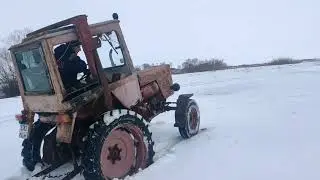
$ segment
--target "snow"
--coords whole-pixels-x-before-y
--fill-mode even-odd
[[[21,160],[20,156],[21,146],[22,140],[18,138],[18,133],[19,127],[14,117],[15,114],[20,112],[22,108],[22,103],[20,98],[0,99],[0,135],[1,139],[0,140],[0,157],[1,161],[0,166],[0,179],[4,179],[20,170]]]
[[[182,93],[194,93],[193,97],[198,103],[201,113],[201,128],[209,128],[189,140],[182,140],[177,129],[173,127],[174,119],[174,112],[169,112],[158,116],[152,122],[151,127],[155,143],[155,163],[146,169],[127,179],[137,180],[189,179],[209,180],[213,179],[226,180],[236,180],[241,179],[252,180],[289,179],[293,180],[312,179],[320,179],[318,168],[320,164],[320,142],[318,138],[320,134],[320,122],[318,118],[318,110],[320,106],[320,86],[318,82],[320,78],[320,63],[303,63],[294,65],[276,66],[198,73],[178,75],[174,75],[174,81],[180,83],[182,89],[169,99],[173,101]],[[14,114],[19,112],[22,107],[20,98],[0,99],[0,132],[1,140],[0,157],[2,161],[0,165],[0,179],[22,179],[20,175],[22,173],[20,151],[22,141],[18,137],[18,125],[14,119]],[[84,179],[79,174],[75,179]]]

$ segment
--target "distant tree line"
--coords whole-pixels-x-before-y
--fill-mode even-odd
[[[167,63],[163,62],[158,64],[151,64],[145,63],[140,66],[136,66],[135,69],[137,70],[141,70],[149,68],[155,66],[166,64],[170,65],[171,68],[174,74],[183,73],[191,73],[198,72],[211,71],[227,69],[228,67],[228,65],[221,59],[199,60],[201,59],[195,58],[191,58],[193,59],[187,59],[180,65],[176,68],[172,67],[172,63]]]
[[[249,64],[245,64],[232,66],[227,64],[223,59],[198,60],[200,59],[197,58],[193,58],[191,59],[186,59],[180,66],[179,64],[177,68],[172,67],[172,63],[169,63],[170,66],[173,74],[193,73],[196,72],[213,71],[229,69],[242,68],[256,67],[265,66],[280,65],[291,64],[295,64],[303,62],[306,62],[319,61],[319,59],[298,59],[298,60],[290,58],[277,58],[265,63]],[[165,64],[167,63],[163,62],[159,64],[148,64],[146,63],[140,66],[136,66],[136,70],[140,70],[159,65]]]
[[[266,66],[278,65],[295,64],[305,62],[311,62],[318,61],[320,60],[315,58],[311,59],[302,59],[284,58],[277,58],[265,63],[249,64],[245,64],[233,66],[228,66],[228,69],[241,68],[257,67]]]
[[[182,65],[181,73],[189,73],[198,72],[211,71],[227,69],[228,65],[221,59],[220,59],[200,60],[196,58],[192,58],[194,59],[188,59],[183,62]]]

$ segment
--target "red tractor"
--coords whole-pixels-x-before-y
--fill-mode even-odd
[[[74,170],[66,175],[63,179],[70,179],[81,172],[87,180],[102,179],[123,178],[149,166],[153,161],[154,152],[153,148],[154,144],[149,127],[149,122],[160,113],[175,110],[175,125],[183,138],[189,138],[199,133],[200,115],[197,103],[191,98],[192,94],[180,94],[176,102],[167,102],[167,98],[180,89],[178,84],[172,82],[171,68],[167,65],[162,65],[139,71],[135,70],[123,35],[119,24],[118,15],[114,12],[112,20],[89,25],[86,15],[80,15],[56,23],[27,34],[26,38],[19,44],[12,46],[10,50],[18,78],[18,82],[23,105],[22,113],[15,116],[20,124],[19,136],[24,139],[22,152],[23,164],[28,170],[34,171],[36,163],[42,163],[45,167],[39,172],[34,172],[36,177],[48,175],[53,170],[68,162],[73,162]],[[78,55],[79,51],[85,52],[82,58]]]

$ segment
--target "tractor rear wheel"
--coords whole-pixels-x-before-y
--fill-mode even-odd
[[[200,122],[200,113],[199,108],[195,100],[187,98],[186,98],[182,96],[178,99],[177,108],[175,112],[175,120],[179,130],[179,132],[182,137],[186,139],[198,134],[199,130]]]
[[[84,171],[83,174],[86,179],[104,179],[123,178],[129,175],[136,173],[139,169],[143,169],[149,166],[153,161],[154,152],[153,147],[154,143],[152,140],[152,135],[145,120],[135,112],[123,109],[108,112],[104,116],[104,118],[91,125],[86,140],[86,146],[84,150],[84,154],[82,156],[82,163]]]

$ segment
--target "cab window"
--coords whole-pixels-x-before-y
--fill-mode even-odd
[[[21,76],[24,88],[26,92],[27,93],[31,92],[32,93],[49,93],[52,91],[51,82],[48,70],[46,64],[44,60],[44,56],[40,44],[39,46],[25,49],[17,52],[14,54]]]
[[[103,69],[111,68],[113,67],[117,67],[125,65],[124,57],[123,55],[122,48],[120,45],[118,37],[116,32],[115,31],[111,31],[111,32],[104,33],[98,36],[101,42],[101,47],[97,49],[97,51],[99,55]]]

